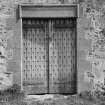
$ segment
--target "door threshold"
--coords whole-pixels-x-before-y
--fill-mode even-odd
[[[53,99],[54,98],[54,94],[46,94],[42,95],[28,95],[27,94],[26,99],[32,99],[39,100],[43,100],[41,101],[48,99]]]
[[[46,94],[42,95],[27,95],[26,99],[31,100],[42,101],[51,99],[55,100],[53,99],[63,99],[69,97],[67,95],[57,94]]]

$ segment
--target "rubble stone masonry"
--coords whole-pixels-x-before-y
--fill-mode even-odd
[[[99,83],[103,83],[104,85],[105,59],[105,1],[103,0],[77,0],[79,1],[73,0],[64,0],[65,2],[63,3],[76,3],[80,5],[79,12],[80,15],[77,20],[77,73],[78,77],[77,80],[77,84],[78,92],[79,92],[90,89],[94,89],[96,88],[95,84]],[[19,28],[17,20],[17,9],[19,4],[58,4],[62,3],[63,0],[0,0],[0,73],[4,73],[9,72],[13,78],[13,82],[12,79],[8,79],[13,83],[21,85],[21,43],[20,45],[21,38],[18,32]],[[1,84],[4,80],[0,80]]]

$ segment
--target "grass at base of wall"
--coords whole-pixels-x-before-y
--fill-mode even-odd
[[[2,91],[0,91],[0,105],[105,105],[105,92],[97,91],[94,92],[94,93],[91,91],[86,91],[79,93],[81,94],[73,95],[67,95],[55,94],[53,98],[49,98],[44,100],[31,99],[27,99],[25,96],[25,93],[24,92],[20,90],[20,86],[19,86],[15,84],[14,85],[6,90]]]
[[[105,101],[99,100],[101,101],[97,100],[91,100],[84,97],[82,97],[78,95],[68,95],[66,98],[62,95],[60,95],[56,97],[55,98],[42,100],[38,100],[34,99],[36,100],[32,99],[33,100],[29,99],[31,100],[21,99],[13,100],[6,102],[0,102],[0,105],[105,105]]]

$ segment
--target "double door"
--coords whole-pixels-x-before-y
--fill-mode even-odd
[[[76,24],[76,19],[74,18],[57,18],[55,19],[23,19],[23,60],[22,81],[24,90],[29,94],[34,94],[53,93],[76,93],[76,79],[77,75],[76,68]]]

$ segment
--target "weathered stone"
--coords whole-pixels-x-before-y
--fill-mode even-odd
[[[12,86],[13,84],[13,74],[12,73],[4,72],[0,72],[0,90],[4,90]]]

